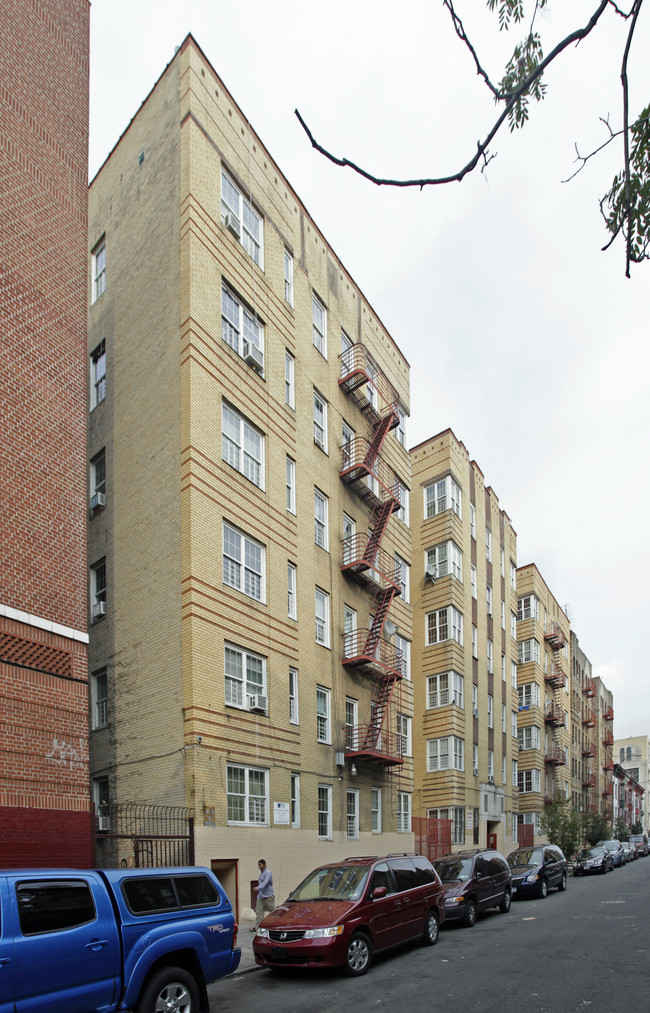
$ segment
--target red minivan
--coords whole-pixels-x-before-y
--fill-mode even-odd
[[[310,968],[343,966],[348,974],[356,976],[365,973],[371,965],[374,953],[419,937],[427,945],[436,944],[445,913],[444,895],[440,881],[430,862],[424,856],[413,854],[394,854],[383,857],[352,858],[318,867],[291,893],[287,900],[264,919],[253,940],[253,949],[257,964],[269,967],[299,967]]]

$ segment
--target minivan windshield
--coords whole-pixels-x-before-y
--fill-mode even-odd
[[[359,900],[363,894],[369,873],[369,866],[352,865],[354,866],[339,865],[332,867],[324,867],[316,869],[289,895],[288,901],[292,902],[341,900],[346,901]]]
[[[507,861],[511,868],[522,866],[532,865],[539,866],[543,864],[543,852],[541,848],[536,848],[530,847],[528,848],[522,848],[509,855]]]
[[[472,872],[472,858],[463,858],[450,856],[449,858],[436,860],[433,864],[435,869],[443,883],[468,880]]]

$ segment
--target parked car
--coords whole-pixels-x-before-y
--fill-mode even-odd
[[[646,833],[635,835],[631,835],[629,838],[629,843],[634,845],[639,857],[643,857],[648,855],[648,839]]]
[[[599,845],[585,848],[579,852],[573,866],[573,875],[576,876],[593,873],[606,873],[614,868],[612,853],[602,845]]]
[[[433,945],[438,941],[439,928],[445,919],[445,903],[441,883],[430,862],[423,855],[401,854],[382,857],[352,858],[322,866],[311,872],[278,908],[264,918],[252,942],[256,963],[267,968],[298,967],[309,969],[343,965],[348,975],[363,975],[371,966],[374,953],[419,937],[425,945]]]
[[[497,906],[504,914],[510,910],[512,893],[511,874],[510,867],[501,853],[495,850],[480,850],[476,849],[450,854],[434,861],[433,865],[441,880],[444,891],[447,921],[461,921],[466,927],[474,926],[478,914],[489,908]]]
[[[638,857],[636,851],[635,847],[627,841],[620,843],[623,849],[625,862],[627,863],[633,861]]]
[[[520,896],[535,895],[545,899],[549,888],[557,887],[558,891],[565,891],[567,883],[567,861],[561,850],[553,845],[519,848],[508,856],[508,863],[511,869],[512,879],[512,894]]]
[[[596,843],[603,846],[611,853],[614,867],[621,867],[624,863],[624,854],[621,842],[616,839],[612,839],[610,840],[602,840]]]

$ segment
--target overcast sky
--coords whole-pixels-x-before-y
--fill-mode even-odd
[[[616,738],[650,733],[650,690],[646,630],[650,613],[650,526],[648,522],[650,441],[649,263],[625,278],[622,245],[600,252],[607,239],[597,205],[622,160],[613,144],[570,183],[561,182],[575,170],[575,143],[585,155],[607,138],[601,115],[616,129],[621,125],[620,69],[624,23],[609,12],[599,30],[553,65],[547,77],[548,94],[523,132],[498,134],[488,170],[451,185],[418,191],[380,188],[326,161],[312,149],[292,111],[298,106],[318,142],[380,176],[408,178],[450,174],[464,166],[495,119],[494,104],[438,0],[335,0],[323,5],[296,0],[242,0],[224,5],[210,0],[92,0],[91,19],[90,174],[92,178],[188,32],[192,33],[230,92],[411,364],[411,416],[407,433],[410,447],[450,426],[479,465],[518,532],[518,564],[536,563],[559,603],[566,607],[581,646],[614,696]],[[456,5],[490,75],[496,78],[519,33],[499,36],[482,0],[458,0]],[[632,115],[650,101],[650,2],[639,23],[629,71]],[[547,53],[568,31],[586,24],[598,0],[553,0],[541,25]]]

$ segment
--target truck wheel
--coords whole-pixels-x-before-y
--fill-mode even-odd
[[[176,967],[165,967],[156,972],[145,984],[135,1008],[135,1013],[199,1013],[199,990],[195,979],[184,969]]]

